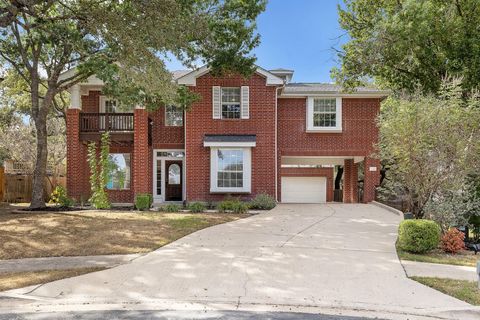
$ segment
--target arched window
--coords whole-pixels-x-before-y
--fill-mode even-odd
[[[168,169],[168,184],[173,185],[182,183],[181,182],[181,169],[179,165],[177,164],[171,164]]]

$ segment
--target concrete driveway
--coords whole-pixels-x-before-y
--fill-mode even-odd
[[[269,212],[238,221],[216,226],[194,233],[128,264],[104,271],[55,282],[35,288],[10,291],[7,295],[33,299],[32,303],[21,302],[23,311],[30,306],[36,310],[72,310],[76,308],[93,310],[122,308],[135,309],[168,309],[172,310],[203,309],[322,312],[333,314],[376,316],[394,319],[405,319],[423,315],[465,319],[471,316],[473,308],[467,304],[407,279],[395,251],[396,232],[400,217],[377,206],[360,204],[298,205],[281,205]],[[20,304],[11,302],[3,308],[15,308]],[[454,315],[451,310],[458,310]]]

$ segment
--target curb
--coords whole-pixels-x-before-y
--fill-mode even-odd
[[[391,212],[395,214],[403,217],[403,212],[399,210],[382,203],[375,201],[370,202],[375,205]]]

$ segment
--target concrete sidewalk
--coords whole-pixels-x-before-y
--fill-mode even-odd
[[[429,277],[446,278],[459,280],[476,281],[478,280],[478,276],[476,274],[476,268],[474,267],[461,266],[442,264],[428,263],[412,261],[402,260],[401,262],[403,266],[408,277],[416,276],[425,277]]]
[[[141,256],[140,254],[130,254],[128,255],[110,255],[88,256],[62,257],[33,258],[4,260],[0,260],[0,273],[23,272],[51,270],[61,270],[78,268],[101,267],[109,268],[128,263]]]

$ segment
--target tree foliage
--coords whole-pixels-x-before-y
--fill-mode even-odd
[[[29,0],[16,1],[0,0],[0,54],[1,70],[14,73],[21,79],[28,90],[30,115],[35,125],[37,143],[31,207],[43,207],[43,180],[46,171],[47,151],[47,117],[54,105],[56,96],[95,73],[106,83],[105,91],[119,99],[125,105],[142,104],[150,108],[163,103],[193,101],[171,81],[171,75],[165,67],[164,60],[172,55],[189,66],[199,59],[211,66],[215,72],[238,72],[248,76],[254,69],[253,63],[256,58],[249,52],[260,42],[255,30],[255,18],[265,7],[265,0],[153,0],[147,1],[125,0],[59,0],[55,1]],[[61,77],[62,72],[74,67],[75,72]]]
[[[361,83],[365,78],[369,79],[373,78],[377,83],[394,90],[406,90],[413,92],[420,90],[425,93],[437,92],[441,87],[442,79],[446,77],[461,77],[463,91],[468,92],[480,84],[480,6],[477,0],[383,0],[379,1],[361,0],[345,0],[346,5],[345,9],[339,8],[340,24],[348,33],[350,39],[343,47],[339,55],[342,64],[340,69],[336,69],[333,74],[337,81],[351,88]]]
[[[418,218],[422,218],[425,214],[425,206],[435,200],[449,198],[448,194],[455,194],[466,189],[467,178],[471,174],[478,172],[480,167],[480,112],[477,98],[474,94],[469,101],[464,102],[458,83],[453,82],[444,86],[439,97],[430,95],[424,96],[418,94],[410,96],[388,98],[382,106],[382,112],[379,119],[380,133],[380,141],[379,145],[380,155],[387,170],[387,177],[384,181],[384,192],[389,192],[406,195],[409,209]],[[429,214],[433,214],[434,206],[430,205]],[[455,214],[462,214],[463,210],[459,210]]]

